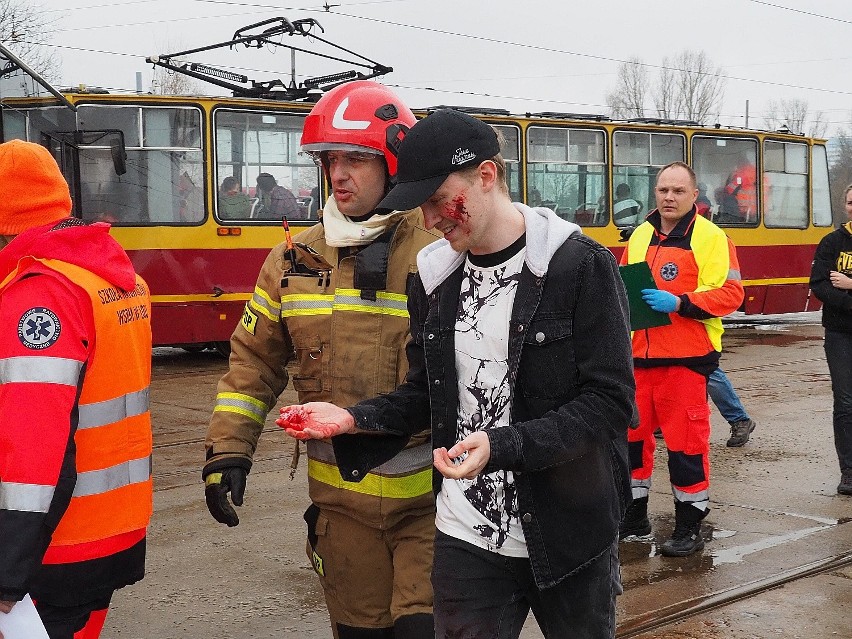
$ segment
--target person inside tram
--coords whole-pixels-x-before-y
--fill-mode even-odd
[[[707,188],[705,183],[700,182],[697,184],[699,193],[696,202],[697,213],[712,221],[712,201],[706,196]]]
[[[218,212],[220,219],[227,220],[247,219],[252,209],[252,202],[248,195],[241,190],[241,185],[239,179],[233,176],[229,176],[223,179],[219,192],[218,203]]]
[[[729,175],[724,186],[718,191],[720,206],[720,215],[719,222],[733,224],[747,224],[755,221],[757,216],[757,193],[756,189],[757,181],[756,169],[754,162],[741,155],[734,171]]]
[[[268,173],[260,173],[257,178],[256,200],[252,207],[250,215],[253,219],[279,220],[284,216],[290,221],[294,220],[307,219],[307,216],[302,213],[295,196],[290,190],[278,184],[274,176]]]
[[[640,203],[631,197],[631,191],[628,183],[619,183],[615,190],[615,199],[613,209],[613,218],[616,225],[621,226],[634,226],[640,223],[643,219],[641,213],[642,207]]]

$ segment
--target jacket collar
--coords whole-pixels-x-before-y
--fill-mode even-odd
[[[670,237],[685,237],[689,232],[695,220],[697,213],[695,205],[693,205],[692,209],[682,218],[678,222],[672,231],[667,234],[662,232],[661,227],[661,216],[658,209],[654,209],[646,218],[653,226],[658,234]]]
[[[523,214],[527,238],[527,249],[525,255],[525,264],[534,275],[541,278],[547,271],[548,265],[554,253],[571,235],[583,232],[579,226],[562,219],[549,209],[542,207],[532,208],[520,203],[514,203],[515,208]],[[453,272],[463,263],[466,257],[466,252],[456,252],[446,239],[441,239],[421,249],[417,257],[418,270],[426,292],[430,294]]]

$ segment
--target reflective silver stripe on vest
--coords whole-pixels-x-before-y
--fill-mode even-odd
[[[149,409],[149,388],[123,395],[113,399],[87,404],[79,404],[79,429],[92,428],[115,423],[127,418],[146,413]]]
[[[80,497],[106,493],[112,490],[136,483],[140,483],[146,481],[150,478],[152,469],[152,460],[150,455],[143,458],[128,461],[105,469],[78,473],[77,482],[73,493],[73,497]]]
[[[736,269],[729,269],[727,277],[727,280],[741,281],[742,277],[740,271]]]
[[[422,470],[432,466],[433,460],[431,441],[427,443],[403,450],[390,460],[370,470],[370,473],[381,475],[402,475]],[[337,465],[332,444],[321,440],[307,440],[307,451],[309,458],[333,465]]]
[[[7,358],[0,360],[0,384],[11,383],[47,383],[77,386],[83,362],[72,359],[42,356],[22,356]]]
[[[0,481],[0,510],[47,513],[53,498],[55,487],[46,485],[5,482]]]

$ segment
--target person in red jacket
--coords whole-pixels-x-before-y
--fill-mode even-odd
[[[0,614],[8,613],[26,594],[30,594],[51,639],[98,639],[113,592],[144,577],[146,533],[152,510],[151,452],[152,440],[149,407],[151,363],[150,298],[147,285],[136,273],[126,253],[109,234],[109,224],[88,224],[69,216],[72,208],[68,186],[50,152],[36,144],[15,140],[0,145],[0,183],[5,191],[0,203],[0,477]]]

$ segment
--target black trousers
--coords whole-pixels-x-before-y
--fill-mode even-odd
[[[566,578],[554,587],[540,590],[536,586],[528,559],[502,556],[444,534],[438,531],[436,536],[432,577],[436,639],[517,639],[531,609],[546,639],[612,639],[615,634],[615,597],[622,592],[616,538],[608,551],[573,576]]]

